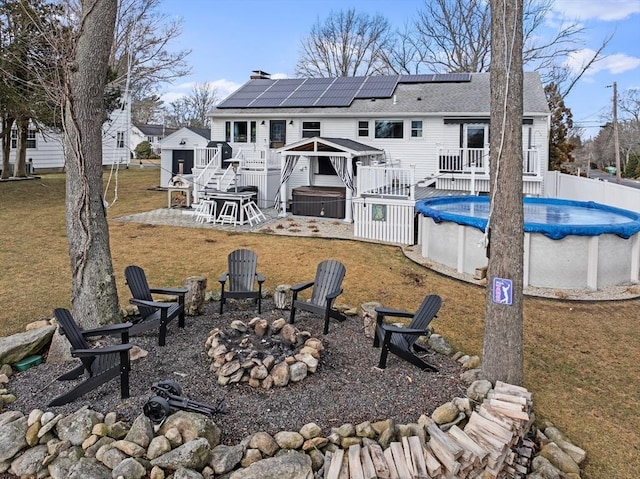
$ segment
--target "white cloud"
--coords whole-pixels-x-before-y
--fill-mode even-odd
[[[620,74],[640,67],[640,58],[627,55],[622,53],[608,55],[594,63],[586,73],[586,76],[592,76],[601,71],[606,71],[612,74]],[[570,54],[565,64],[574,72],[579,72],[596,53],[593,49],[586,49],[578,50]]]
[[[161,100],[167,105],[181,98],[189,95],[196,82],[186,82],[171,87],[171,90],[166,92],[161,95]],[[220,100],[224,99],[240,87],[242,85],[225,79],[220,79],[208,82],[217,90],[217,95]]]
[[[217,95],[219,100],[223,100],[239,88],[242,85],[225,79],[220,79],[218,80],[214,80],[209,82],[217,89]]]
[[[637,0],[556,0],[553,6],[554,12],[566,17],[583,20],[594,19],[604,21],[614,21],[624,19],[634,14],[640,14],[640,2]]]
[[[196,82],[186,82],[171,87],[171,90],[166,92],[161,95],[161,99],[167,105],[182,97],[189,95]],[[217,95],[219,100],[223,100],[243,85],[243,84],[224,79],[219,79],[217,80],[209,80],[209,82],[213,87],[217,89]],[[285,73],[278,73],[270,75],[272,79],[280,79],[289,78],[289,76]]]
[[[160,98],[164,103],[165,107],[166,106],[182,97],[186,96],[186,92],[170,91],[172,92],[166,92],[161,95]]]

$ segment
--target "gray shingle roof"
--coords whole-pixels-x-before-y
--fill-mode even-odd
[[[446,116],[465,115],[490,116],[490,73],[472,73],[470,82],[452,82],[398,83],[393,95],[388,98],[364,99],[355,99],[348,107],[334,107],[262,108],[214,108],[212,116],[262,116],[272,114],[309,116],[321,114],[331,116],[405,116],[418,114]],[[540,77],[536,72],[525,72],[524,77],[524,115],[548,114],[549,110]],[[242,94],[250,94],[253,79],[241,87]],[[276,80],[258,80],[263,82]]]
[[[211,139],[211,130],[207,128],[186,127],[186,128],[199,135],[209,140]]]
[[[175,128],[171,128],[161,125],[153,124],[149,124],[133,123],[144,135],[151,136],[166,136],[178,130]]]

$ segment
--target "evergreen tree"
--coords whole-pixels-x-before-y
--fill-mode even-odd
[[[573,127],[573,122],[571,110],[565,105],[563,97],[561,96],[555,83],[551,83],[545,86],[545,92],[551,113],[551,119],[549,143],[549,170],[563,170],[565,163],[575,161],[572,152],[576,146],[576,142],[571,140],[569,133]]]

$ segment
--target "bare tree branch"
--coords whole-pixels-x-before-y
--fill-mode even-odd
[[[301,43],[301,54],[296,66],[296,75],[312,77],[330,77],[384,74],[390,71],[387,63],[384,59],[387,51],[392,47],[389,22],[380,15],[357,14],[354,9],[332,13],[322,22],[318,19],[312,28],[311,32]]]

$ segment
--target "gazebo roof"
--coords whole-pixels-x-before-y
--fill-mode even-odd
[[[285,146],[277,150],[280,154],[298,156],[338,156],[349,157],[374,156],[383,155],[384,151],[353,140],[342,138],[334,138],[315,137],[311,138],[306,138]]]

